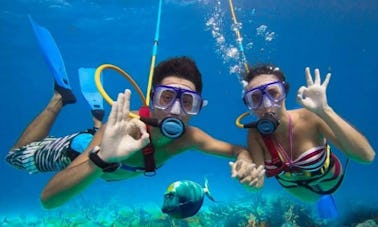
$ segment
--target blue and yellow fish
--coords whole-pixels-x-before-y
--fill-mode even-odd
[[[196,214],[202,206],[205,194],[209,199],[215,202],[214,198],[212,197],[208,188],[208,182],[205,178],[205,185],[204,189],[200,184],[187,180],[181,181],[177,181],[169,185],[164,195],[164,200],[162,208],[162,212],[167,214],[174,218],[185,218],[190,217]]]

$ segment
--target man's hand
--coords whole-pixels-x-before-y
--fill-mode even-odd
[[[239,179],[240,183],[245,184],[258,189],[262,187],[264,183],[265,170],[263,165],[262,167],[262,165],[257,168],[256,169],[256,164],[242,160],[237,160],[239,161],[228,163],[230,164],[232,177],[235,178]]]
[[[132,92],[126,88],[125,92],[118,95],[117,101],[113,103],[104,134],[102,140],[101,149],[98,155],[106,162],[120,162],[124,160],[135,152],[141,149],[149,143],[149,134],[147,133],[145,124],[138,119],[134,118],[133,119],[129,118],[130,98]]]

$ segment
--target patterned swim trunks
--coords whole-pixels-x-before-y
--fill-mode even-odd
[[[71,162],[75,158],[88,146],[94,134],[88,130],[89,131],[76,133],[63,137],[47,137],[40,141],[33,142],[22,147],[11,150],[5,158],[7,162],[18,169],[25,170],[32,174],[40,172],[59,171],[67,167]]]

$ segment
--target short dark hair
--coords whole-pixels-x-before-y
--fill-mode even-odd
[[[161,62],[155,67],[153,76],[152,85],[154,87],[160,84],[163,79],[169,76],[174,76],[188,80],[192,82],[195,86],[196,92],[201,94],[202,90],[202,77],[200,72],[195,62],[188,57],[184,56],[182,57],[177,57],[171,58]]]
[[[288,93],[289,89],[289,84],[286,80],[284,73],[276,66],[272,64],[268,63],[263,63],[265,64],[259,64],[252,66],[248,66],[248,71],[244,77],[244,80],[248,83],[253,79],[258,76],[264,74],[271,74],[275,75],[278,79],[284,83],[286,93]]]

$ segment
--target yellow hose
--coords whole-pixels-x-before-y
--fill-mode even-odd
[[[149,105],[150,103],[150,93],[152,85],[152,81],[154,70],[155,65],[156,57],[154,54],[151,59],[151,61],[149,77],[147,88],[146,95],[146,102],[145,100],[146,105]]]
[[[108,64],[103,64],[96,69],[95,76],[95,80],[96,86],[99,92],[106,101],[111,105],[112,105],[114,101],[111,98],[106,92],[103,87],[100,79],[101,73],[104,69],[111,69],[115,70],[125,77],[132,85],[137,92],[144,106],[145,104],[146,106],[146,101],[145,97],[143,93],[137,84],[128,73],[127,73],[120,68],[114,65]],[[129,111],[129,116],[135,118],[140,118],[140,116],[134,113],[130,112]]]
[[[241,122],[242,119],[250,114],[249,112],[245,112],[238,116],[235,122],[236,126],[240,128],[244,128],[244,126]]]

